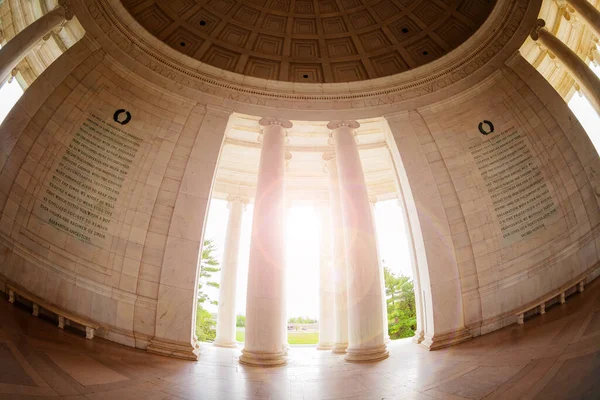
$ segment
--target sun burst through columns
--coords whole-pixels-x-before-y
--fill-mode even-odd
[[[262,118],[258,124],[263,127],[263,136],[253,217],[249,264],[246,309],[246,327],[245,346],[239,360],[242,364],[258,366],[273,366],[287,364],[287,359],[283,350],[285,339],[282,325],[285,313],[285,220],[286,216],[284,175],[286,162],[285,143],[286,129],[293,127],[290,121],[273,118]]]
[[[334,309],[335,325],[333,354],[344,354],[348,345],[348,307],[346,269],[343,220],[341,208],[339,183],[335,152],[327,152],[322,156],[325,163],[325,167],[328,173],[329,193],[329,206],[331,214],[331,235],[333,254],[333,275]]]
[[[319,332],[319,341],[317,345],[317,350],[330,350],[334,348],[335,330],[334,301],[333,279],[331,240],[331,214],[329,204],[325,203],[320,203],[317,208],[320,221],[321,238],[320,243],[319,280],[319,318],[318,322]]]
[[[344,360],[352,362],[365,362],[382,360],[389,356],[384,340],[382,306],[383,297],[380,280],[377,246],[366,183],[355,138],[355,130],[361,126],[357,121],[331,121],[327,127],[332,130],[336,153],[336,160],[339,176],[340,195],[344,229],[347,271],[348,305],[348,346]]]

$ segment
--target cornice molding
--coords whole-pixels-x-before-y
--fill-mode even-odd
[[[311,147],[305,146],[294,146],[286,145],[285,149],[291,152],[314,153],[322,153],[329,152],[333,151],[334,147],[332,146],[315,146]],[[226,137],[224,143],[227,145],[252,148],[255,149],[261,149],[261,145],[260,142],[252,142]],[[388,147],[386,141],[381,141],[381,142],[358,144],[358,150],[370,150]]]

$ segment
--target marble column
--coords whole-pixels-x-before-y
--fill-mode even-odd
[[[288,325],[287,302],[287,295],[288,291],[287,284],[287,269],[284,268],[282,272],[283,272],[282,280],[283,284],[282,298],[281,303],[282,301],[282,320],[281,324],[283,339],[282,350],[287,357],[288,354],[289,347],[288,338],[288,331],[287,327]],[[291,162],[292,156],[290,152],[286,150],[285,155],[285,171],[287,172],[289,168]],[[286,220],[292,205],[292,201],[286,197],[285,210]]]
[[[237,347],[236,334],[236,308],[237,278],[240,240],[243,216],[245,207],[248,201],[240,196],[229,196],[228,200],[229,216],[226,232],[224,247],[224,253],[221,265],[221,276],[219,288],[219,300],[218,304],[215,346],[220,347],[228,347],[233,348]]]
[[[285,305],[283,301],[285,296],[285,201],[284,189],[285,161],[286,156],[284,146],[286,130],[292,127],[292,122],[273,118],[263,118],[258,122],[263,128],[262,148],[259,168],[251,238],[246,309],[246,329],[245,344],[240,360],[241,364],[260,366],[286,365],[287,361],[283,348],[285,340],[282,327]]]
[[[566,0],[567,3],[573,7],[578,14],[587,24],[594,33],[596,37],[600,37],[600,11],[593,5],[587,0]]]
[[[531,38],[546,47],[550,52],[554,54],[571,74],[580,86],[595,109],[600,113],[600,80],[584,61],[564,43],[545,28],[545,20],[538,19],[531,33]]]
[[[331,214],[329,205],[325,205],[318,208],[321,224],[320,257],[319,280],[319,341],[317,345],[317,350],[330,350],[334,348],[335,332],[335,320],[334,307],[335,299],[333,287],[332,253],[331,248]]]
[[[387,343],[391,341],[389,334],[388,324],[387,307],[387,301],[385,285],[385,279],[383,267],[384,267],[381,258],[381,253],[377,239],[377,229],[375,215],[375,209],[377,201],[377,198],[373,196],[370,196],[369,199],[374,228],[375,237],[377,245],[378,267],[380,275],[380,281],[382,297],[382,307],[383,323],[384,341]]]
[[[336,159],[339,175],[340,196],[343,220],[346,256],[348,301],[348,346],[345,357],[345,361],[356,362],[378,361],[389,357],[383,331],[382,296],[376,238],[364,174],[355,138],[355,131],[360,125],[355,121],[332,121],[328,125],[335,143]]]
[[[0,82],[4,82],[8,77],[11,72],[18,64],[46,35],[66,21],[72,19],[73,15],[69,5],[66,1],[61,0],[58,7],[54,9],[32,23],[10,40],[0,50]]]
[[[329,190],[329,199],[331,215],[331,227],[333,258],[332,256],[333,273],[334,307],[335,325],[334,346],[332,352],[335,354],[344,354],[348,345],[348,310],[346,264],[345,255],[344,232],[342,212],[340,200],[340,192],[337,167],[335,153],[331,152],[327,152],[323,156],[328,174]]]

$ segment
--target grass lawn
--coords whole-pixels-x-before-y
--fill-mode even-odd
[[[288,332],[288,342],[290,345],[295,344],[317,344],[319,336],[317,332],[310,332],[306,333],[300,332]],[[239,342],[244,342],[245,336],[245,331],[238,330],[236,333],[236,340]]]

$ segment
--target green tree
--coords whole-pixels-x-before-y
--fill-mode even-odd
[[[203,244],[202,255],[200,263],[200,274],[198,282],[196,324],[196,335],[200,341],[211,341],[215,339],[216,335],[216,324],[210,312],[203,307],[204,303],[207,302],[214,305],[219,303],[215,300],[211,299],[208,294],[203,291],[207,287],[219,288],[219,284],[212,280],[212,275],[220,270],[219,266],[219,262],[215,257],[216,246],[212,239],[206,239]]]
[[[201,305],[198,305],[196,316],[196,335],[199,341],[211,341],[215,339],[216,335],[215,322],[210,312],[202,307]]]
[[[236,318],[236,326],[239,327],[245,327],[246,321],[246,317],[243,315],[237,315]]]
[[[317,321],[318,320],[305,316],[306,317],[298,316],[300,317],[295,317],[289,318],[288,323],[303,324],[307,324],[316,323]]]
[[[388,331],[390,338],[395,339],[404,338],[413,336],[416,329],[416,312],[414,290],[414,286],[412,280],[408,277],[394,274],[386,267],[384,267],[384,272],[388,318]]]
[[[220,271],[219,265],[220,265],[219,261],[215,258],[214,252],[216,251],[216,246],[213,241],[213,239],[208,239],[204,241],[201,260],[201,265],[198,290],[198,304],[204,304],[207,300],[210,304],[217,305],[218,302],[209,298],[208,294],[204,293],[203,288],[207,286],[219,288],[219,283],[211,280],[213,274]]]

